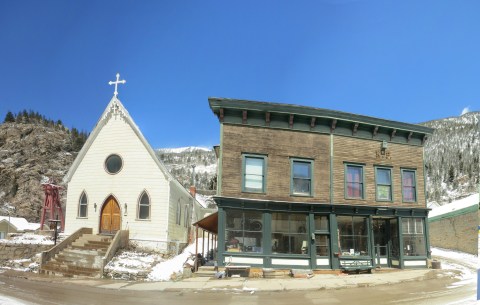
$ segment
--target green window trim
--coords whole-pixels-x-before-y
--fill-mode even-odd
[[[264,194],[266,193],[267,167],[267,155],[247,154],[242,154],[242,192],[253,193],[259,193]],[[255,176],[261,176],[258,174],[250,174],[246,173],[246,168],[248,160],[261,160],[262,162],[261,184],[261,188],[250,188],[246,186],[247,181],[246,176],[248,175]]]
[[[392,202],[394,201],[393,194],[393,182],[392,169],[389,167],[379,166],[375,166],[375,193],[376,201],[383,202]],[[389,183],[383,183],[379,182],[379,176],[378,172],[380,171],[388,171],[389,175]],[[389,187],[389,197],[390,198],[386,199],[379,198],[379,186],[382,187]]]
[[[402,202],[407,203],[415,203],[418,201],[417,180],[417,174],[415,169],[401,168],[401,184],[402,190],[401,188],[402,198]],[[413,188],[413,192],[412,195],[414,196],[413,200],[405,199],[404,187],[404,175],[407,173],[413,173],[413,182],[411,188]]]
[[[308,159],[294,158],[290,158],[290,166],[291,170],[290,179],[290,196],[297,196],[312,197],[314,194],[313,185],[314,187],[314,164],[313,160]],[[309,174],[307,175],[310,177],[305,177],[295,176],[295,171],[294,169],[295,165],[308,165]],[[308,181],[309,188],[309,192],[303,192],[295,191],[295,179],[303,180],[303,182]]]
[[[364,164],[354,163],[344,163],[344,198],[347,199],[357,199],[364,200],[366,199],[365,192],[365,172],[364,168],[365,168]],[[361,169],[361,181],[357,184],[361,184],[359,190],[361,191],[361,195],[359,196],[349,196],[348,187],[349,182],[348,181],[348,170],[350,167],[353,168],[357,168]]]

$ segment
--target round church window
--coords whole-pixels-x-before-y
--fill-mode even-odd
[[[105,166],[108,173],[113,174],[115,174],[119,172],[122,168],[123,163],[121,158],[119,155],[113,154],[108,157],[107,158],[105,162]]]

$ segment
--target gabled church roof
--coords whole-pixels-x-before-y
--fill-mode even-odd
[[[126,109],[121,102],[116,96],[113,96],[102,115],[77,156],[69,170],[63,179],[63,183],[69,183],[75,172],[93,143],[102,129],[113,116],[121,116],[132,129],[146,149],[160,170],[168,181],[172,181],[183,191],[187,194],[191,195],[171,174],[167,169],[163,163],[157,156],[154,151],[141,132],[137,125],[136,125]]]

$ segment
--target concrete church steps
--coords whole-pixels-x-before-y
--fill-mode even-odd
[[[49,274],[61,275],[70,277],[79,276],[87,276],[92,277],[101,276],[102,260],[112,240],[112,236],[107,236],[88,234],[84,234],[70,244],[69,246],[59,253],[55,255],[55,257],[42,266],[42,270]]]

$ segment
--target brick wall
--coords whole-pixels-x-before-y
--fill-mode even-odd
[[[0,261],[12,260],[16,259],[31,258],[37,254],[47,250],[53,247],[53,245],[49,245],[27,244],[12,244],[0,243]]]
[[[470,213],[456,216],[449,218],[429,222],[430,238],[430,242],[431,246],[456,250],[477,255],[478,247],[477,227],[479,223],[480,212],[472,212]]]

